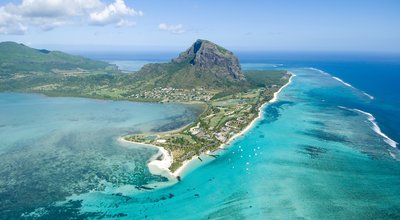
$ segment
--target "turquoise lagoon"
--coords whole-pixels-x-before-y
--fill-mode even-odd
[[[281,92],[277,102],[266,105],[262,110],[262,116],[248,132],[230,144],[226,149],[215,152],[220,156],[215,159],[208,156],[202,156],[204,162],[196,161],[184,175],[181,181],[173,186],[150,189],[135,187],[150,183],[162,185],[164,178],[150,175],[144,164],[156,150],[133,144],[121,144],[116,141],[118,136],[131,132],[147,131],[159,126],[159,120],[169,123],[164,120],[166,111],[172,118],[190,114],[185,106],[156,105],[121,102],[96,101],[84,99],[56,98],[18,94],[5,94],[2,98],[2,107],[10,102],[3,97],[14,96],[27,99],[8,112],[20,117],[2,123],[2,143],[7,142],[4,152],[9,152],[19,145],[15,136],[27,135],[27,145],[42,136],[51,143],[61,143],[51,147],[45,147],[46,152],[61,145],[62,151],[54,150],[55,157],[45,158],[46,169],[62,170],[63,164],[54,163],[63,155],[72,154],[82,161],[77,165],[94,164],[76,168],[73,174],[90,173],[110,167],[109,175],[122,172],[120,176],[93,183],[93,192],[72,195],[65,200],[52,205],[38,205],[35,211],[27,212],[23,216],[92,218],[161,219],[350,219],[400,219],[400,156],[395,142],[378,130],[375,119],[362,110],[354,107],[372,104],[373,100],[361,91],[348,86],[319,70],[307,68],[292,68],[292,72],[296,74],[292,83]],[[59,103],[59,109],[37,109],[33,115],[24,102],[37,102],[31,99]],[[33,156],[36,160],[46,154],[40,150],[29,151],[24,148],[8,154],[22,160]],[[33,175],[42,170],[36,168],[27,173],[16,173],[13,178],[24,178],[16,175]],[[64,103],[70,101],[87,104],[87,109]],[[39,124],[46,122],[46,128],[30,124],[31,120],[37,120]],[[116,183],[116,179],[123,180],[135,175],[135,180]],[[71,140],[80,141],[86,140],[84,145],[75,145]],[[99,140],[110,145],[93,146]],[[65,113],[65,108],[73,108],[72,115]],[[10,126],[28,126],[25,130]],[[26,146],[34,150],[43,146]],[[148,111],[147,105],[152,105],[153,111]],[[127,108],[139,113],[127,113]],[[77,149],[85,156],[76,155]],[[13,111],[20,108],[21,113]],[[119,165],[112,170],[113,164]],[[55,130],[54,136],[49,130]],[[2,166],[9,165],[1,161]],[[62,131],[56,132],[62,126]]]
[[[317,69],[291,69],[296,75],[291,84],[279,95],[279,101],[264,107],[261,118],[249,132],[229,145],[226,149],[218,152],[220,157],[213,159],[208,158],[208,162],[186,174],[181,182],[170,187],[142,192],[130,193],[121,189],[121,194],[112,195],[100,192],[85,194],[73,198],[82,201],[82,211],[89,213],[101,213],[106,217],[127,215],[127,218],[144,219],[261,219],[269,218],[278,219],[398,219],[400,215],[400,167],[398,150],[388,144],[389,140],[383,137],[374,130],[374,121],[367,115],[355,109],[348,108],[347,104],[356,102],[365,103],[371,102],[370,98],[357,89],[349,87]]]
[[[0,219],[10,219],[17,218],[23,213],[29,213],[40,207],[45,207],[53,202],[61,200],[73,193],[82,193],[90,191],[103,190],[109,185],[116,186],[127,185],[142,185],[152,181],[165,181],[165,178],[150,175],[147,168],[147,161],[157,152],[156,148],[130,145],[119,141],[120,136],[127,134],[170,130],[192,122],[203,109],[195,106],[172,104],[165,105],[159,104],[108,101],[77,98],[52,98],[41,95],[31,94],[0,93]],[[77,214],[63,208],[64,217],[71,217]],[[59,215],[58,210],[54,210]]]

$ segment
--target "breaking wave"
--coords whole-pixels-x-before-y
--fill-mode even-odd
[[[372,100],[374,99],[374,96],[373,96],[369,94],[364,91],[358,89],[353,86],[352,85],[337,77],[333,76],[330,74],[326,72],[319,69],[314,68],[312,67],[308,67],[310,68],[306,68],[308,69],[316,71],[324,75],[330,76],[334,79],[351,88],[355,89],[359,91],[361,91],[361,93],[367,97]]]
[[[386,143],[392,147],[395,148],[397,148],[398,143],[392,139],[388,137],[385,133],[382,132],[376,121],[376,118],[370,113],[357,109],[351,109],[341,106],[337,106],[340,108],[351,111],[360,113],[366,116],[367,116],[368,120],[371,122],[373,131],[382,137],[385,143]]]

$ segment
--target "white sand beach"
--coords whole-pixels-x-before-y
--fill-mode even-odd
[[[167,150],[162,147],[157,146],[149,144],[145,144],[136,142],[128,141],[122,138],[118,139],[123,142],[132,143],[158,148],[159,152],[151,158],[149,164],[148,162],[148,167],[150,172],[155,175],[161,175],[166,177],[170,180],[175,182],[178,177],[182,178],[182,176],[189,166],[193,165],[193,161],[198,159],[198,157],[207,156],[210,152],[205,152],[199,156],[195,155],[189,160],[184,161],[181,167],[179,167],[176,171],[172,172],[169,168],[173,162],[173,158],[171,154]],[[274,94],[273,98],[269,101],[263,104],[258,110],[258,116],[244,129],[239,133],[231,137],[227,142],[220,145],[217,150],[224,148],[234,140],[243,135],[251,129],[257,120],[259,120],[262,116],[262,110],[267,104],[272,103],[277,101],[279,93],[286,87],[292,83],[292,79],[296,74],[289,72],[291,75],[288,82],[283,86],[276,92]],[[161,156],[161,160],[157,159]]]
[[[247,126],[240,133],[236,134],[230,138],[227,142],[220,145],[217,150],[225,148],[226,146],[234,140],[243,135],[251,129],[254,125],[262,116],[262,110],[266,105],[277,101],[279,93],[286,87],[291,84],[292,80],[293,77],[297,75],[293,74],[295,73],[289,72],[291,75],[288,82],[283,86],[276,92],[274,94],[273,98],[269,101],[263,104],[258,110],[258,116]],[[193,161],[198,159],[198,158],[197,154],[189,160],[184,161],[181,167],[179,167],[176,171],[171,174],[176,177],[178,176],[182,177],[183,172],[186,171],[187,167],[191,165]],[[199,156],[205,156],[209,153],[206,152]]]

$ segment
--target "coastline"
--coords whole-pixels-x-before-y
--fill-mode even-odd
[[[169,169],[172,163],[173,159],[172,155],[164,148],[150,144],[141,143],[139,142],[129,141],[123,138],[124,137],[119,137],[118,140],[119,142],[133,144],[141,145],[146,147],[157,148],[158,152],[151,157],[147,165],[149,169],[150,173],[151,173],[155,175],[161,175],[166,177],[170,180],[175,179],[176,177]],[[162,156],[162,160],[157,159],[161,156]]]
[[[278,100],[277,98],[280,92],[285,88],[292,83],[292,79],[297,75],[291,72],[287,72],[291,75],[287,83],[280,88],[276,93],[275,91],[273,98],[267,102],[266,102],[258,108],[258,113],[257,117],[252,120],[250,124],[249,124],[240,132],[229,138],[227,142],[221,144],[215,151],[220,150],[218,149],[223,149],[229,144],[233,141],[237,139],[238,137],[242,136],[251,129],[254,125],[262,116],[262,110],[265,106]],[[183,162],[182,166],[179,167],[176,171],[172,173],[173,176],[177,177],[180,176],[181,178],[183,173],[193,161],[194,160],[196,160],[198,156],[195,155],[190,159]],[[202,153],[202,155],[206,155],[210,152],[204,152],[206,153]]]
[[[165,148],[154,145],[125,140],[122,136],[118,140],[125,143],[132,143],[149,147],[157,148],[159,152],[152,156],[147,164],[150,172],[155,175],[161,175],[167,177],[171,181],[175,181],[180,180],[184,172],[188,169],[189,165],[193,163],[193,161],[198,159],[198,157],[209,154],[211,152],[205,152],[200,155],[194,155],[190,160],[185,160],[179,168],[173,172],[168,168],[171,166],[173,159],[172,155],[168,152]],[[225,148],[226,146],[239,137],[242,136],[251,129],[254,125],[262,116],[262,110],[265,106],[278,100],[278,96],[282,90],[292,83],[292,79],[296,76],[293,72],[288,72],[290,75],[288,82],[275,92],[272,99],[265,103],[261,105],[258,109],[258,115],[240,132],[231,137],[227,142],[221,144],[215,151]],[[157,159],[162,155],[162,160]],[[181,130],[181,128],[175,130]]]
[[[267,102],[266,102],[259,107],[258,109],[258,113],[257,117],[252,120],[249,125],[248,125],[240,132],[231,137],[226,143],[221,144],[218,148],[218,149],[222,149],[232,141],[239,137],[240,136],[244,135],[248,130],[252,128],[255,123],[258,120],[262,117],[262,110],[266,105],[277,101],[277,97],[282,90],[290,84],[291,84],[293,76],[297,76],[293,73],[291,72],[287,72],[291,74],[291,75],[287,83],[281,87],[278,91],[275,92],[273,98]]]

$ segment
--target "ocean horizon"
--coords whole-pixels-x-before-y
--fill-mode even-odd
[[[53,0],[5,0],[0,2],[0,220],[28,219],[51,220],[131,219],[202,220],[290,219],[303,220],[400,220],[400,0],[374,1],[323,1],[317,0],[259,1],[203,1]]]

